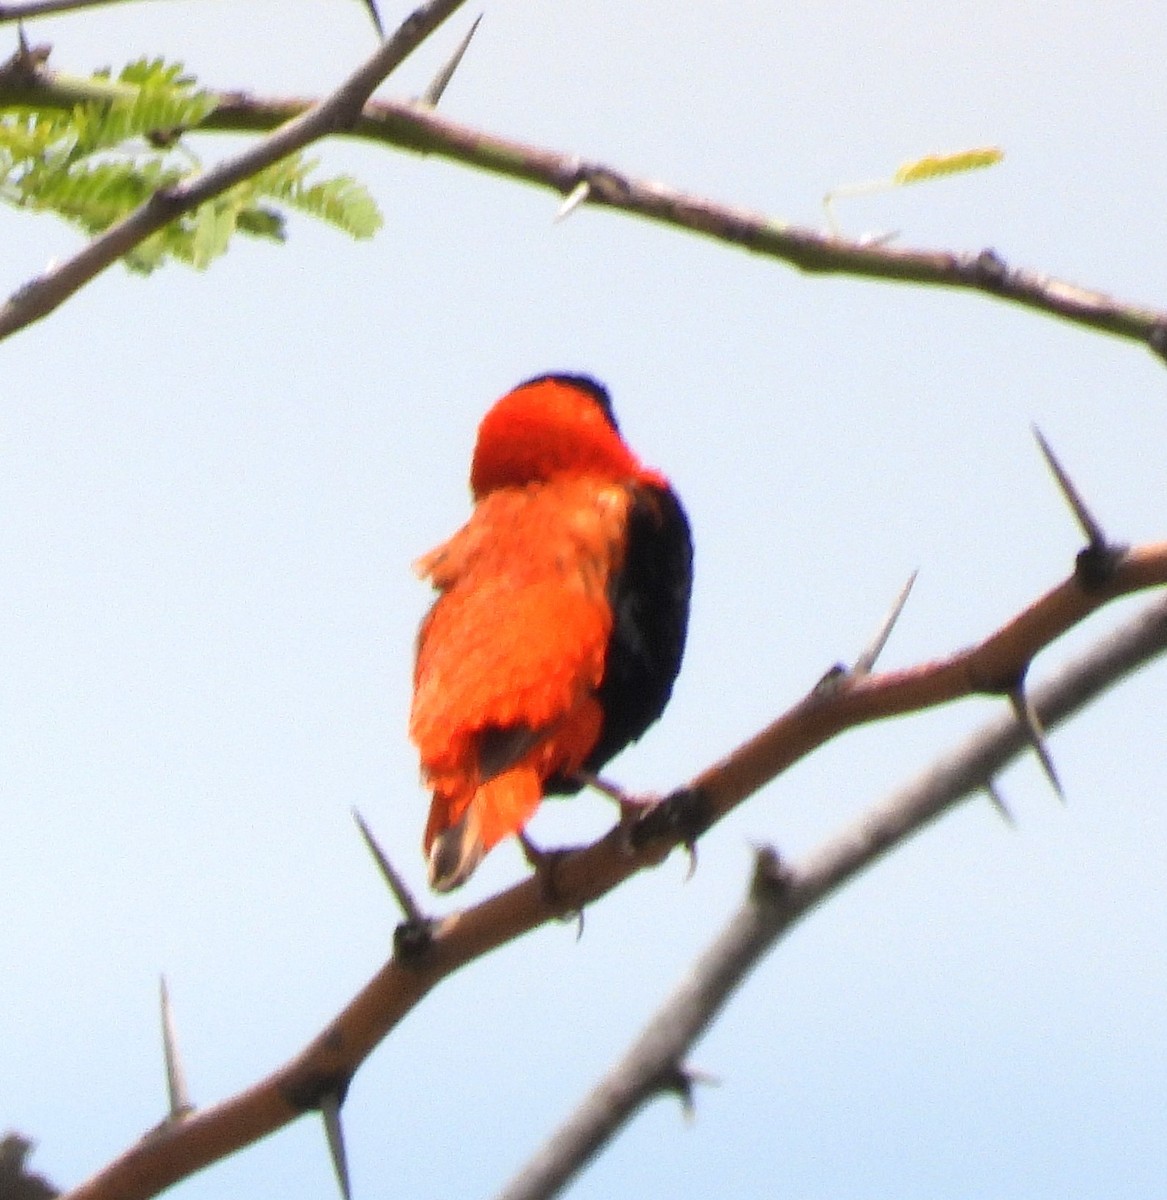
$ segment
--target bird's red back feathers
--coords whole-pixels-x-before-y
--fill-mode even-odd
[[[441,593],[419,630],[410,731],[420,753],[423,777],[434,794],[424,840],[433,887],[444,890],[461,884],[493,844],[524,827],[540,801],[549,780],[572,779],[594,752],[606,720],[601,694],[615,629],[612,598],[628,549],[629,516],[640,492],[668,489],[661,475],[645,469],[619,436],[604,390],[586,378],[555,376],[524,383],[495,403],[480,425],[470,476],[475,510],[465,526],[416,565]]]

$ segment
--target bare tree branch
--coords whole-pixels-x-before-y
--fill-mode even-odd
[[[313,1109],[326,1113],[334,1146],[340,1144],[338,1109],[353,1074],[371,1051],[434,985],[461,966],[564,912],[579,909],[699,834],[801,757],[853,725],[929,707],[978,692],[1017,698],[1034,655],[1114,597],[1167,582],[1167,542],[1128,550],[1112,546],[1099,574],[1076,573],[972,649],[904,671],[871,674],[874,658],[809,695],[748,743],[702,774],[636,828],[633,843],[619,826],[593,845],[565,854],[557,866],[554,898],[539,880],[528,880],[469,910],[425,926],[425,937],[403,946],[333,1022],[292,1061],[238,1097],[162,1125],[72,1194],[87,1200],[145,1198]],[[49,313],[118,258],[170,221],[308,143],[335,133],[448,159],[552,190],[565,198],[560,217],[586,204],[612,208],[776,258],[804,271],[976,290],[1087,327],[1138,341],[1167,359],[1167,314],[1007,265],[991,250],[968,254],[897,248],[806,229],[621,173],[603,164],[509,140],[449,120],[422,102],[370,101],[373,89],[463,1],[428,0],[337,90],[323,100],[265,100],[227,92],[198,132],[248,131],[267,135],[249,150],[178,186],[163,190],[72,258],[20,288],[0,310],[0,339]],[[504,1196],[552,1195],[654,1094],[668,1090],[688,1096],[692,1079],[682,1059],[751,968],[789,926],[856,874],[970,792],[992,789],[996,772],[1033,740],[1020,717],[1005,715],[795,868],[763,851],[747,902],[618,1066]],[[1034,694],[1035,714],[1047,725],[1056,723],[1167,646],[1167,601],[1160,600]],[[48,54],[24,49],[0,69],[0,104],[68,105],[126,94],[122,84],[62,76],[44,66]],[[0,5],[0,21],[105,3],[116,0],[36,0],[20,6]]]
[[[79,253],[22,286],[0,310],[0,340],[47,315],[88,282],[181,213],[189,211],[291,153],[327,135],[350,129],[375,87],[466,0],[425,0],[378,50],[328,97],[285,122],[249,149],[173,187],[158,190],[134,212],[88,243]],[[17,56],[17,60],[31,56],[35,75],[36,54]]]
[[[23,4],[0,4],[0,24],[15,22],[33,18],[53,15],[123,2],[123,0],[27,0]]]
[[[73,1200],[146,1200],[166,1187],[343,1094],[359,1065],[432,988],[459,968],[566,912],[577,912],[642,869],[660,864],[677,844],[686,844],[796,761],[848,727],[985,691],[1007,695],[1038,651],[1112,598],[1167,582],[1167,542],[1128,550],[1104,585],[1085,587],[1074,574],[975,647],[909,670],[832,679],[831,687],[818,687],[765,730],[664,801],[629,829],[620,824],[590,846],[563,852],[556,860],[554,892],[534,876],[468,909],[427,924],[424,938],[397,939],[394,955],[335,1019],[294,1059],[241,1094],[156,1130],[70,1194]],[[833,886],[906,834],[891,822],[885,828],[872,826],[852,849],[852,866]],[[808,882],[830,870],[806,866]],[[808,894],[795,906],[798,913],[816,901]]]
[[[817,689],[723,761],[698,776],[689,786],[703,797],[709,819],[715,821],[807,753],[851,726],[933,706],[972,694],[999,694],[1007,698],[1039,652],[1106,601],[1140,581],[1136,588],[1167,582],[1167,542],[1126,551],[1106,583],[1086,585],[1074,574],[977,645],[958,652],[945,659],[906,669],[843,679],[829,689]]]
[[[0,4],[0,24],[15,22],[33,18],[60,14],[123,2],[123,0],[28,0],[18,4]],[[368,12],[378,34],[384,36],[378,11],[372,0],[361,0]]]
[[[16,1132],[11,1131],[0,1137],[0,1199],[5,1200],[52,1200],[60,1192],[41,1175],[33,1173],[27,1169],[26,1162],[36,1144]]]
[[[1029,738],[1019,717],[1003,714],[982,727],[910,782],[867,812],[798,865],[784,866],[772,850],[759,850],[749,896],[621,1058],[529,1162],[498,1194],[495,1200],[542,1200],[555,1195],[604,1147],[648,1100],[675,1089],[674,1083],[691,1048],[721,1012],[736,989],[790,927],[855,876],[945,812],[989,786],[1000,771],[1027,748]],[[1102,693],[1167,648],[1167,599],[1159,599],[1056,673],[1031,697],[1044,726],[1060,724]]]
[[[1167,359],[1167,311],[1129,303],[1034,271],[1009,267],[993,249],[967,253],[907,248],[843,238],[685,192],[568,153],[532,146],[453,121],[421,102],[378,100],[367,103],[357,121],[312,134],[341,133],[423,154],[432,154],[505,177],[550,189],[579,205],[606,207],[719,240],[787,263],[807,273],[834,274],[977,291],[1095,330],[1138,341]],[[82,99],[111,98],[117,85],[61,75],[39,64],[35,71],[18,72],[9,64],[0,70],[0,106],[17,103],[70,106]],[[310,99],[260,98],[237,92],[214,93],[218,104],[198,132],[268,132],[320,106]],[[7,330],[0,312],[0,337]]]

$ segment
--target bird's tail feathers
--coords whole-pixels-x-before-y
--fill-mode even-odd
[[[459,821],[435,835],[430,845],[428,855],[428,875],[431,888],[437,892],[448,892],[466,881],[486,853],[475,806],[472,801]]]
[[[438,893],[453,890],[468,879],[488,850],[508,835],[520,833],[540,803],[542,791],[539,775],[532,765],[519,765],[479,785],[460,818],[451,825],[436,832],[430,842],[428,853],[428,870],[430,886]],[[440,803],[436,795],[434,805]]]

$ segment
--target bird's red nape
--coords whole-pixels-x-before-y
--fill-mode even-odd
[[[619,435],[605,389],[587,377],[559,375],[530,380],[498,400],[480,424],[471,473],[475,510],[465,526],[416,565],[441,593],[419,629],[410,730],[433,798],[424,840],[432,887],[446,891],[461,884],[498,840],[521,831],[546,793],[578,790],[580,771],[594,771],[660,716],[682,658],[692,558],[687,519],[663,476],[644,468]]]

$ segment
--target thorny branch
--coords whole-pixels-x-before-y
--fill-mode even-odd
[[[830,675],[830,687],[818,686],[784,715],[720,763],[706,770],[645,818],[639,838],[618,826],[590,846],[563,853],[556,866],[554,896],[539,878],[531,878],[471,908],[432,922],[426,937],[393,956],[315,1040],[285,1066],[239,1095],[157,1130],[70,1194],[72,1200],[141,1200],[321,1106],[326,1097],[342,1096],[358,1066],[432,988],[457,969],[547,922],[598,899],[640,870],[661,863],[675,845],[689,842],[782,771],[837,734],[853,726],[983,692],[1009,693],[1022,680],[1035,654],[1109,600],[1167,582],[1167,542],[1127,550],[1104,585],[1084,586],[1074,574],[973,648],[913,669],[883,673]],[[849,866],[832,884],[829,861],[807,864],[798,912],[814,903],[806,889],[818,878],[821,895],[917,827],[902,820],[847,836]],[[1124,659],[1110,677],[1094,679],[1095,692],[1132,666]],[[1141,662],[1163,647],[1161,642],[1143,649]]]
[[[695,233],[777,259],[810,274],[844,273],[855,277],[977,291],[1102,332],[1138,341],[1167,359],[1167,311],[1123,302],[1106,294],[1008,264],[992,249],[963,253],[909,248],[844,238],[695,195],[562,152],[529,145],[450,120],[425,103],[406,100],[369,100],[353,124],[320,132],[340,133],[425,155],[431,154],[508,178],[549,189],[579,204],[605,207]],[[0,107],[13,104],[72,105],[83,99],[110,98],[118,85],[66,76],[39,64],[22,67],[13,60],[0,69]],[[238,92],[214,93],[217,107],[199,128],[200,132],[268,132],[314,110],[313,100],[261,98]],[[0,309],[0,337],[21,326]]]
[[[6,23],[53,15],[101,6],[107,6],[123,0],[25,0],[25,3],[13,4],[0,3],[0,23]]]
[[[647,1101],[676,1087],[668,1081],[685,1077],[684,1059],[748,975],[793,925],[857,874],[951,808],[988,788],[1008,763],[1026,751],[1029,741],[1019,718],[1005,712],[983,726],[800,863],[782,864],[772,850],[758,851],[754,879],[746,899],[622,1057],[498,1196],[495,1200],[542,1200],[555,1194],[612,1139]],[[1032,701],[1044,726],[1052,727],[1072,716],[1107,688],[1167,649],[1167,599],[1158,599],[1034,690]]]
[[[26,0],[16,4],[0,3],[0,24],[28,20],[39,17],[55,15],[124,2],[124,0]],[[380,16],[373,0],[362,0],[372,22],[378,34],[383,34]]]
[[[907,671],[834,675],[756,737],[675,794],[632,840],[619,828],[587,848],[565,854],[557,866],[554,902],[542,882],[530,879],[466,911],[435,922],[421,939],[402,939],[396,954],[315,1041],[272,1076],[220,1105],[166,1122],[72,1194],[89,1199],[146,1197],[315,1108],[337,1109],[352,1076],[363,1060],[428,991],[453,971],[517,936],[605,894],[638,870],[662,862],[674,845],[693,839],[775,776],[836,734],[855,725],[981,692],[1016,698],[1035,654],[1114,597],[1167,582],[1167,542],[1115,553],[1099,579],[1076,573],[976,647]],[[1035,273],[1010,268],[991,250],[970,254],[904,249],[834,237],[626,175],[605,165],[509,140],[443,118],[422,102],[368,100],[378,83],[462,2],[429,0],[338,90],[323,100],[267,100],[226,92],[199,132],[244,131],[269,134],[249,150],[176,188],[162,191],[67,262],[25,285],[0,310],[0,338],[42,317],[162,225],[296,149],[328,134],[345,134],[447,159],[555,191],[572,202],[612,208],[749,249],[809,271],[977,290],[1097,330],[1139,341],[1167,359],[1167,313],[1130,304]],[[631,1081],[626,1112],[600,1112],[606,1138],[654,1091],[688,1089],[681,1058],[763,951],[800,915],[970,790],[991,787],[993,773],[1028,743],[1022,721],[1007,715],[973,747],[936,764],[932,784],[906,789],[797,868],[760,870],[749,901],[698,971],[726,952],[734,964],[701,981],[707,1000],[676,1026],[679,1040],[656,1042],[657,1023],[649,1029],[658,1057],[643,1058],[641,1082]],[[1167,646],[1167,605],[1161,600],[1093,656],[1066,670],[1032,698],[1043,724],[1052,724]],[[47,52],[22,50],[0,69],[0,104],[62,105],[111,97],[118,84],[68,78],[45,67]],[[564,1156],[556,1170],[578,1169]]]
[[[178,216],[193,209],[290,154],[323,137],[350,129],[374,89],[465,0],[425,0],[366,62],[325,99],[303,109],[245,151],[173,187],[160,189],[129,215],[93,239],[75,255],[23,285],[0,309],[0,340],[48,314],[113,263]],[[5,67],[3,73],[37,77],[46,52],[22,50]]]

